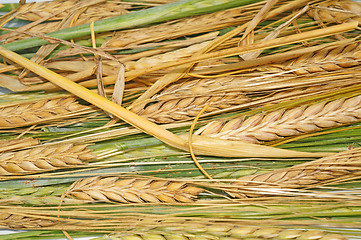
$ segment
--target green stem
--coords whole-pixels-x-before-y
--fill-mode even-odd
[[[116,30],[126,29],[139,26],[187,17],[190,16],[208,13],[239,6],[246,5],[252,3],[258,2],[261,0],[183,0],[154,7],[106,19],[101,20],[94,22],[94,31],[97,33]],[[89,23],[57,31],[47,34],[49,36],[66,40],[86,36],[90,34],[90,24]],[[23,40],[17,41],[3,45],[6,48],[13,51],[16,51],[47,44],[47,41],[39,38],[29,38]]]

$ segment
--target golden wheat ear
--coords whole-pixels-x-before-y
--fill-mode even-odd
[[[16,104],[7,105],[7,106],[0,107],[0,129],[4,129],[20,127],[29,126],[47,122],[53,122],[59,120],[68,118],[82,114],[91,109],[86,106],[80,104],[76,102],[75,98],[66,98],[46,99],[37,101],[33,101]]]
[[[305,188],[314,187],[322,185],[347,181],[350,179],[361,176],[360,168],[361,160],[361,148],[356,148],[351,150],[338,153],[309,162],[292,166],[292,167],[274,170],[266,173],[246,176],[238,178],[233,184],[239,186],[244,186],[264,188]],[[238,197],[244,197],[244,194],[231,193],[231,195]]]
[[[264,114],[257,114],[246,119],[242,118],[235,118],[228,121],[218,120],[212,122],[200,129],[195,133],[201,135],[219,139],[238,140],[256,143],[280,139],[280,138],[299,135],[305,133],[309,133],[352,123],[361,121],[361,95],[356,97],[339,99],[332,101],[326,101],[307,106],[302,106],[291,109],[284,109],[278,110]]]
[[[90,150],[86,149],[87,145],[65,144],[57,144],[59,145],[54,145],[35,147],[30,149],[14,152],[8,152],[0,153],[0,175],[22,175],[54,170],[59,169],[70,168],[84,165],[88,161],[94,158],[94,156]]]
[[[217,92],[217,89],[232,82],[235,77],[223,77],[225,78],[208,79],[204,79],[177,84],[172,85],[159,94],[146,101],[131,108],[132,111],[152,121],[159,123],[168,123],[178,121],[183,121],[193,119],[207,105],[209,106],[205,112],[206,113],[210,113],[242,104],[251,101],[242,91],[224,91],[223,89]]]
[[[297,240],[346,240],[349,238],[338,234],[334,234],[319,230],[309,230],[287,229],[277,227],[253,226],[237,226],[225,223],[221,226],[215,224],[206,226],[201,224],[193,225],[193,227],[186,227],[183,229],[180,227],[176,227],[181,230],[174,230],[170,227],[156,228],[151,231],[146,231],[137,234],[129,232],[119,233],[115,233],[108,236],[111,240],[205,240],[209,239],[220,240],[255,240],[259,239],[280,240],[292,239]]]
[[[4,229],[37,229],[44,228],[56,225],[59,223],[56,221],[51,220],[43,218],[29,217],[21,215],[6,213],[0,213],[0,227]]]
[[[185,182],[178,182],[166,180],[139,179],[135,178],[124,179],[117,177],[92,177],[90,178],[82,179],[75,182],[69,189],[67,193],[78,199],[94,202],[100,201],[107,202],[134,203],[143,203],[147,202],[152,203],[192,203],[198,194],[204,191],[202,188],[195,187]]]

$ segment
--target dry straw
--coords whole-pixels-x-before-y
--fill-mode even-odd
[[[127,179],[116,177],[92,177],[90,178],[82,179],[75,182],[69,189],[67,193],[78,199],[90,201],[116,202],[125,203],[142,203],[146,202],[155,203],[192,203],[198,194],[205,190],[191,185],[185,182],[179,181],[143,179],[139,179],[135,178]]]
[[[233,140],[240,140],[254,143],[279,139],[285,137],[293,136],[323,130],[321,129],[331,128],[360,121],[361,115],[361,96],[357,96],[350,98],[344,98],[331,101],[326,101],[307,106],[302,106],[291,109],[282,109],[264,114],[257,114],[246,119],[242,117],[232,119],[228,121],[220,120],[213,121],[199,130],[197,134],[214,138]]]
[[[43,123],[48,123],[52,121],[65,119],[78,114],[82,114],[89,110],[89,107],[80,104],[76,102],[75,98],[63,98],[47,99],[27,102],[15,104],[4,105],[3,107],[0,107],[0,129],[4,129],[11,128],[27,126]]]
[[[84,161],[88,161],[94,158],[94,155],[85,147],[88,145],[62,144],[57,145],[53,145],[36,147],[30,149],[14,152],[5,152],[0,154],[0,175],[21,175],[54,170],[59,169],[75,167],[86,164]]]

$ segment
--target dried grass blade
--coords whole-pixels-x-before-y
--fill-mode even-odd
[[[241,38],[239,44],[240,45],[247,45],[253,43],[253,38],[252,36],[257,25],[264,19],[266,15],[270,10],[277,2],[279,0],[268,0],[265,4],[252,20],[248,23],[244,33]],[[239,55],[242,56],[244,55]]]
[[[0,87],[3,87],[8,89],[12,91],[21,91],[27,87],[26,85],[25,85],[20,81],[16,78],[15,77],[3,74],[0,74]]]
[[[29,147],[37,145],[40,143],[40,140],[35,138],[30,137],[26,137],[26,138],[17,139],[5,140],[0,140],[0,152],[11,151]]]
[[[282,30],[283,30],[297,18],[301,15],[305,13],[309,8],[307,4],[303,9],[296,14],[286,22],[277,27],[275,30],[265,37],[262,41],[274,39],[279,35]],[[257,51],[248,53],[242,54],[240,56],[242,59],[247,60],[253,59],[258,57],[262,52],[261,50]],[[243,41],[245,41],[244,39]],[[242,45],[242,42],[241,43]]]

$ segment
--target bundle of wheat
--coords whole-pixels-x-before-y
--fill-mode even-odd
[[[277,0],[148,0],[142,1],[90,0],[56,0],[49,2],[14,5],[5,3],[3,10],[9,12],[0,18],[0,26],[16,18],[26,24],[17,28],[2,27],[0,36],[1,46],[0,85],[14,91],[0,96],[0,228],[31,230],[14,234],[0,239],[53,239],[89,236],[99,240],[108,239],[219,239],[267,239],[328,240],[361,239],[360,167],[361,115],[360,53],[359,26],[361,4],[347,0],[333,1]]]

